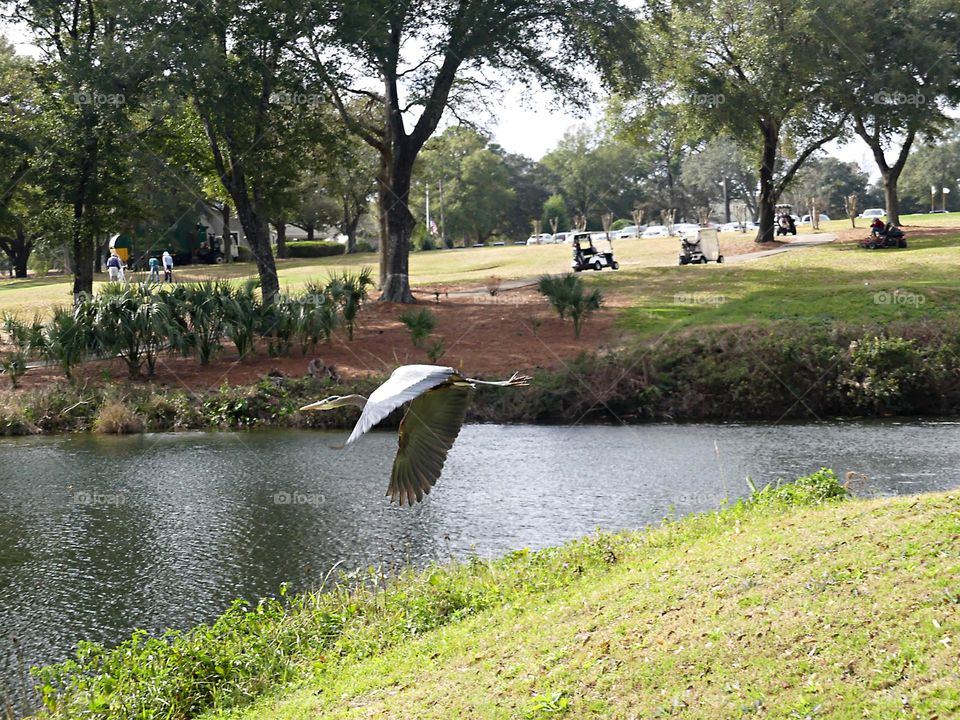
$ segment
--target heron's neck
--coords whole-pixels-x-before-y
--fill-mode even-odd
[[[340,400],[344,404],[354,405],[363,411],[367,402],[367,398],[361,395],[355,394],[344,396]]]

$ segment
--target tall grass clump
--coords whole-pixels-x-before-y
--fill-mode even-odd
[[[538,281],[538,291],[543,294],[562,319],[570,318],[573,324],[575,337],[579,339],[584,320],[591,314],[600,309],[604,298],[598,289],[586,290],[581,278],[569,274],[564,276],[557,277],[546,275],[541,276]]]
[[[133,434],[143,432],[144,428],[143,420],[138,416],[134,409],[121,400],[108,400],[101,405],[94,420],[93,427],[94,432],[105,434]]]

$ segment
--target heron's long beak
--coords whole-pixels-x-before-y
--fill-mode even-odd
[[[317,401],[301,407],[299,411],[317,411],[321,410],[330,409],[330,407],[325,399],[320,401]]]

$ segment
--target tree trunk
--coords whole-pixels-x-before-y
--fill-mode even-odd
[[[916,135],[916,128],[909,128],[905,135],[896,161],[891,165],[887,162],[880,135],[876,132],[872,133],[868,131],[864,117],[854,115],[855,132],[864,140],[871,149],[883,180],[886,206],[887,222],[896,225],[900,224],[899,209],[898,182]]]
[[[269,227],[266,220],[255,208],[245,192],[232,193],[237,214],[253,256],[256,262],[261,283],[261,291],[264,304],[270,306],[279,294],[279,282],[275,263],[270,244]]]
[[[378,250],[379,262],[379,286],[381,290],[385,287],[386,281],[388,261],[388,250],[390,243],[388,210],[391,206],[390,199],[390,167],[389,156],[381,152],[380,159],[380,172],[378,178],[378,194],[379,226],[380,241]]]
[[[758,233],[755,241],[759,243],[770,242],[775,239],[775,206],[777,198],[774,180],[775,163],[779,137],[779,125],[773,121],[768,120],[761,124],[763,135],[763,146],[760,171],[760,184],[758,221],[759,225]]]
[[[22,279],[27,277],[29,257],[32,251],[33,241],[27,237],[22,225],[17,225],[15,237],[0,237],[0,249],[9,258],[14,277]]]
[[[307,225],[305,229],[307,233],[307,242],[313,242],[315,235],[315,227],[312,223]]]
[[[92,296],[94,241],[91,233],[87,232],[83,220],[83,212],[82,207],[75,209],[72,237],[72,261],[74,269],[74,277],[73,292],[75,305]]]
[[[881,173],[884,188],[887,222],[896,225],[900,225],[899,210],[898,182],[900,174],[900,169],[891,168]]]
[[[222,235],[223,243],[224,262],[228,263],[232,262],[232,236],[230,230],[231,207],[228,203],[224,202],[221,207],[221,214],[223,225]]]
[[[410,289],[409,280],[409,255],[411,244],[411,235],[416,222],[409,210],[409,194],[412,177],[414,154],[395,151],[391,169],[386,218],[388,239],[385,249],[381,247],[381,272],[384,276],[379,300],[384,302],[407,303],[415,302]]]
[[[356,229],[362,216],[360,212],[351,213],[351,202],[349,197],[343,197],[343,206],[342,231],[347,237],[347,253],[350,254],[356,252]]]
[[[286,243],[286,223],[281,220],[273,222],[277,231],[277,257],[285,260],[288,256],[288,253]]]

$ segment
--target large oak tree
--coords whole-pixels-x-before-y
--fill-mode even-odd
[[[334,42],[341,52],[331,52],[330,37],[312,38],[304,55],[325,85],[348,126],[380,153],[379,196],[383,234],[380,264],[381,300],[411,303],[408,263],[410,240],[415,221],[409,207],[412,172],[417,155],[438,127],[445,111],[472,113],[466,102],[496,90],[498,79],[540,84],[563,95],[577,94],[585,100],[583,70],[597,63],[610,70],[635,57],[626,38],[633,17],[617,0],[354,0],[337,4]],[[366,122],[350,113],[349,98],[364,95],[382,109],[377,123]]]
[[[831,104],[836,92],[836,76],[829,71],[838,63],[840,41],[829,29],[837,24],[838,10],[833,0],[761,0],[749,4],[738,0],[678,0],[653,7],[646,30],[658,56],[660,90],[670,91],[685,102],[689,117],[707,134],[726,133],[755,153],[760,183],[758,243],[774,238],[774,206],[799,168],[813,153],[843,133],[845,116]]]

